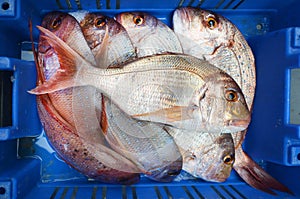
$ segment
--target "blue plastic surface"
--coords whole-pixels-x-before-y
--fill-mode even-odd
[[[7,115],[12,116],[12,126],[2,127],[0,129],[0,140],[5,140],[23,137],[28,136],[35,136],[40,134],[41,130],[41,125],[38,119],[35,100],[35,96],[31,95],[26,91],[30,90],[30,89],[35,86],[36,73],[34,64],[31,62],[22,61],[17,59],[10,59],[6,57],[0,57],[0,70],[5,71],[12,71],[14,75],[10,77],[13,83],[12,90],[12,113]],[[30,81],[27,80],[30,79]]]
[[[125,1],[117,0],[98,0],[82,1],[76,0],[36,1],[6,0],[0,2],[0,70],[8,70],[13,72],[12,121],[12,126],[0,128],[0,199],[13,198],[144,198],[265,198],[278,198],[254,189],[245,184],[234,172],[226,182],[221,184],[205,182],[201,180],[193,180],[168,183],[158,183],[142,178],[141,182],[132,186],[111,185],[90,181],[60,160],[47,142],[40,125],[36,108],[35,97],[28,94],[26,91],[34,87],[36,79],[35,67],[33,62],[20,60],[21,48],[21,42],[29,41],[28,19],[31,19],[34,25],[39,25],[44,14],[51,10],[74,11],[81,9],[102,12],[111,16],[117,13],[130,10],[142,10],[154,15],[170,26],[172,12],[179,5],[185,6],[190,5],[195,6],[202,2],[202,8],[209,8],[229,18],[242,32],[248,40],[256,58],[257,74],[257,91],[254,104],[253,117],[246,139],[244,149],[251,156],[273,176],[290,188],[297,195],[294,197],[280,193],[280,198],[300,198],[299,184],[300,174],[300,139],[299,124],[291,123],[291,99],[298,87],[292,91],[292,76],[293,70],[298,69],[300,64],[300,27],[300,17],[297,16],[300,2],[296,0],[277,1],[271,0],[262,1],[254,0],[200,0],[170,0],[160,1],[146,0],[142,1],[138,0]],[[38,30],[34,29],[34,38],[37,42]],[[300,106],[300,102],[294,104]]]

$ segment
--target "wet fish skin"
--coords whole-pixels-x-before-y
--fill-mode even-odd
[[[224,182],[230,175],[233,165],[235,158],[235,152],[234,143],[231,134],[214,134],[206,132],[198,132],[182,130],[183,129],[168,128],[168,132],[172,135],[180,150],[183,156],[183,170],[184,170],[196,178],[200,178],[207,181],[214,182]]]
[[[142,121],[138,121],[127,115],[115,105],[107,97],[103,97],[103,108],[106,120],[105,124],[102,127],[106,140],[114,150],[135,162],[137,162],[142,165],[141,167],[145,169],[147,177],[153,180],[161,182],[170,182],[179,174],[182,168],[182,158],[179,150],[172,137],[164,130],[163,125]]]
[[[233,77],[243,92],[249,109],[252,110],[256,84],[256,79],[254,57],[250,47],[241,33],[230,21],[222,16],[210,11],[196,8],[186,7],[188,8],[180,8],[175,11],[173,17],[174,30],[179,37],[185,53],[193,55],[197,57],[206,59],[211,63],[224,70]],[[274,195],[273,189],[293,194],[290,190],[268,174],[250,157],[243,151],[242,146],[247,130],[245,130],[240,132],[232,134],[235,145],[236,161],[233,166],[234,170],[250,185],[255,188]],[[208,23],[209,19],[213,21]],[[212,28],[208,26],[212,24]]]
[[[182,166],[182,159],[179,151],[171,136],[162,129],[161,125],[159,125],[152,123],[137,121],[124,113],[106,97],[103,97],[102,102],[102,115],[101,124],[104,136],[110,145],[114,150],[127,157],[138,164],[147,172],[146,175],[150,179],[162,182],[170,182],[180,173]],[[120,53],[116,53],[114,57],[107,57],[107,63],[102,62],[104,68],[109,68],[118,66],[122,67],[123,62],[132,60],[136,58],[135,50],[127,33],[122,25],[110,18],[97,13],[88,13],[80,23],[86,38],[90,44],[97,44],[100,42],[106,49],[117,49],[121,51]],[[89,45],[96,57],[98,53],[102,55],[106,51],[108,55],[110,50],[103,50],[94,45]],[[130,49],[127,51],[121,50],[123,49]],[[100,23],[100,25],[95,25],[96,23]],[[123,52],[131,52],[125,54]]]
[[[138,119],[169,124],[181,128],[204,129],[208,131],[212,128],[215,130],[217,122],[220,132],[235,132],[245,129],[248,125],[250,121],[250,114],[239,87],[236,84],[227,74],[205,61],[186,55],[160,55],[143,58],[128,64],[121,69],[116,69],[104,70],[92,67],[63,42],[49,31],[39,28],[47,33],[48,39],[56,49],[61,57],[60,61],[65,62],[60,66],[67,67],[62,71],[72,71],[67,74],[59,74],[44,84],[31,91],[30,93],[41,94],[79,85],[93,85],[104,92],[108,96],[126,113],[133,116]],[[211,115],[209,121],[202,122],[202,116],[201,107],[199,107],[199,101],[213,105],[221,103],[234,107],[234,109],[227,109],[228,106],[223,106],[216,116]],[[163,92],[158,92],[158,101],[148,101],[149,97],[146,95],[157,90],[147,90],[149,86],[141,84],[143,81],[150,85],[157,85],[163,89]],[[228,91],[233,91],[236,101],[226,99]],[[215,90],[220,92],[218,98],[213,92],[211,97],[206,95],[207,90]],[[161,101],[161,100],[167,89],[167,93],[171,93],[171,102],[168,96]],[[75,81],[73,76],[77,73],[81,78],[80,82]],[[77,66],[83,66],[80,70],[76,72]],[[241,118],[236,118],[237,109]],[[145,91],[141,92],[142,86],[145,86]],[[180,109],[175,113],[171,109]],[[228,113],[224,109],[233,111]],[[237,106],[232,106],[232,104],[240,104]],[[225,86],[225,82],[230,87]],[[172,96],[176,96],[174,101]],[[143,108],[141,104],[145,103]]]
[[[95,57],[98,67],[102,68],[113,67],[136,58],[135,48],[133,46],[129,36],[127,32],[124,27],[112,18],[106,16],[99,13],[87,13],[84,17],[80,22],[81,29],[87,42]]]
[[[180,173],[182,166],[182,160],[181,155],[172,137],[167,132],[162,129],[162,125],[147,122],[137,121],[124,113],[106,97],[102,97],[102,111],[101,124],[104,136],[107,141],[114,150],[135,162],[148,173],[145,175],[152,180],[163,182],[170,182]],[[92,51],[96,58],[98,66],[102,68],[121,67],[123,63],[131,60],[136,59],[135,48],[132,44],[129,36],[123,26],[111,18],[97,13],[88,13],[80,21],[80,25]],[[81,107],[81,102],[76,105]],[[113,54],[115,56],[106,56]]]
[[[199,58],[204,59],[223,70],[231,76],[235,80],[242,90],[249,108],[252,108],[253,99],[255,94],[256,80],[255,62],[253,54],[247,42],[242,34],[234,24],[224,17],[211,11],[198,8],[186,7],[175,9],[173,16],[173,24],[174,32],[177,34],[183,48],[184,53],[195,56]]]
[[[71,16],[65,13],[55,11],[49,13],[43,18],[42,22],[42,26],[49,29],[56,35],[64,41],[69,44],[75,49],[76,49],[79,54],[84,57],[92,63],[95,64],[94,58],[91,53],[90,50],[86,44],[79,25],[75,19]],[[43,37],[43,33],[40,34],[38,49],[38,58],[45,81],[49,80],[56,72],[59,68],[60,65],[56,54],[47,41]],[[66,121],[75,126],[72,111],[72,98],[73,88],[62,90],[54,93],[49,94],[50,99],[53,101],[53,105]],[[68,32],[68,34],[65,33]]]
[[[126,175],[130,178],[138,174],[133,175],[128,173],[129,169],[136,173],[140,172],[133,163],[110,149],[103,145],[103,141],[97,129],[93,129],[88,132],[79,131],[80,127],[73,116],[74,110],[72,106],[73,100],[73,91],[79,89],[83,95],[92,93],[91,89],[96,90],[91,87],[81,90],[82,88],[67,89],[53,93],[45,95],[44,98],[48,99],[46,106],[42,103],[38,103],[39,109],[44,110],[40,117],[44,124],[47,136],[51,142],[55,142],[55,149],[60,156],[67,161],[67,163],[74,167],[78,170],[90,176],[90,173],[97,173],[97,175],[102,175],[109,181],[114,181],[118,179],[114,174],[119,174],[125,177]],[[81,39],[75,40],[70,39],[63,34],[63,30],[67,29],[69,32],[66,34],[71,35],[76,34],[75,38],[80,38],[80,28],[75,19],[67,14],[58,12],[54,12],[46,15],[42,24],[46,27],[50,27],[56,24],[55,29],[52,31],[66,40],[66,42],[71,42],[73,47],[80,46],[84,46]],[[37,81],[39,86],[45,81],[49,71],[59,70],[59,63],[56,54],[47,41],[41,36],[41,41],[38,48],[39,52],[36,64],[39,76]],[[96,171],[87,165],[77,163],[86,158],[83,154],[79,154],[76,158],[78,159],[73,158],[72,148],[73,149],[79,148],[84,146],[84,151],[89,150],[91,160],[90,161],[91,164],[101,164],[100,160],[106,163],[112,160],[112,164],[118,163],[119,168],[123,164],[123,169],[127,167],[127,172],[123,172],[115,170],[103,165],[97,166],[100,170]],[[88,46],[84,47],[79,47],[74,49],[80,50],[80,53],[83,57],[86,53],[86,58],[92,57],[90,61],[91,63],[95,63],[92,55]],[[61,135],[61,129],[67,128],[66,123],[69,127],[68,134],[75,134],[73,135]],[[64,142],[57,138],[62,138],[68,144],[59,144],[59,141]],[[44,111],[52,110],[48,107],[50,107],[54,110],[50,114]],[[88,108],[86,106],[85,109],[79,111],[82,113]],[[61,113],[68,112],[67,117]],[[100,179],[103,177],[97,176],[95,177]],[[82,146],[76,146],[76,144],[84,145]],[[105,153],[104,157],[99,155]],[[97,110],[93,110],[95,115]],[[91,170],[87,171],[87,166]],[[91,95],[87,95],[90,97],[95,97]],[[104,169],[102,172],[100,168]],[[47,123],[48,119],[50,124]],[[108,160],[104,159],[105,156]],[[68,138],[74,140],[68,140]],[[52,73],[49,78],[53,75]],[[131,179],[126,180],[131,181]]]
[[[136,49],[137,57],[143,57],[156,54],[160,54],[168,52],[171,53],[183,53],[182,48],[180,43],[174,32],[166,25],[161,21],[155,17],[147,13],[143,12],[126,12],[118,14],[115,18],[118,22],[125,28],[132,42]]]
[[[46,93],[46,95],[41,95],[37,97],[38,110],[40,118],[44,128],[47,133],[47,137],[58,154],[62,159],[75,169],[81,173],[93,179],[108,183],[126,184],[130,184],[137,183],[140,178],[139,174],[135,173],[120,172],[120,171],[109,168],[104,165],[95,158],[94,153],[95,151],[91,152],[86,145],[86,143],[76,134],[76,130],[60,117],[53,106],[49,98]]]

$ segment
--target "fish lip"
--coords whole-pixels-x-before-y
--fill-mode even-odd
[[[246,118],[248,119],[242,119],[244,120],[237,119],[227,120],[227,122],[226,122],[228,126],[232,126],[239,127],[247,128],[250,122],[250,118]]]

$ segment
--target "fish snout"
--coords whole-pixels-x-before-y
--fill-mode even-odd
[[[251,114],[248,108],[245,104],[241,103],[240,103],[230,106],[229,105],[225,115],[225,122],[227,126],[231,126],[236,127],[243,129],[243,130],[247,128],[251,120]]]

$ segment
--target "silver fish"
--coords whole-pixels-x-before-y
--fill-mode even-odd
[[[104,94],[108,96],[126,113],[138,119],[168,124],[172,126],[189,130],[216,132],[216,128],[219,132],[228,133],[235,132],[246,129],[250,121],[250,115],[242,93],[240,89],[230,76],[207,62],[191,56],[183,55],[159,55],[150,57],[142,58],[127,64],[121,69],[114,69],[106,70],[95,68],[62,41],[49,31],[40,27],[40,30],[47,33],[48,37],[44,37],[57,49],[59,56],[63,57],[61,65],[62,71],[68,74],[61,74],[57,73],[52,79],[30,91],[32,94],[40,94],[52,92],[70,87],[82,85],[92,85],[103,91]],[[80,76],[80,79],[74,79],[74,75]],[[209,110],[203,107],[212,107]],[[83,67],[75,69],[79,66]]]
[[[179,150],[172,137],[163,129],[163,125],[148,122],[140,121],[133,119],[127,115],[112,103],[108,98],[104,97],[103,109],[105,110],[106,120],[107,124],[102,126],[105,137],[109,144],[114,150],[135,162],[138,162],[148,172],[147,176],[154,180],[168,182],[172,180],[180,173],[182,166],[182,158]]]
[[[207,60],[212,64],[223,70],[227,73],[237,82],[244,94],[248,106],[251,110],[255,92],[256,82],[256,78],[254,58],[252,51],[239,29],[227,19],[222,16],[210,11],[197,8],[187,7],[183,7],[175,10],[173,17],[173,28],[181,43],[184,53],[203,59]]]
[[[178,39],[172,30],[166,25],[161,21],[155,17],[149,14],[142,12],[125,12],[119,14],[115,17],[118,22],[125,28],[132,41],[133,45],[135,46],[138,57],[143,57],[156,54],[160,54],[168,52],[171,53],[182,53],[182,48]]]
[[[114,151],[105,145],[103,137],[99,134],[100,126],[96,128],[86,131],[86,126],[88,122],[97,122],[97,117],[89,118],[81,118],[77,121],[74,115],[84,114],[87,110],[90,114],[97,115],[97,111],[92,104],[95,103],[96,93],[96,89],[92,87],[81,88],[77,87],[63,90],[49,94],[47,94],[47,98],[41,98],[42,103],[48,99],[52,102],[51,107],[53,106],[55,110],[55,115],[49,113],[53,118],[48,117],[48,120],[53,120],[55,121],[55,118],[62,118],[57,122],[55,127],[51,127],[44,125],[47,130],[46,133],[51,143],[55,143],[56,151],[61,155],[63,159],[68,160],[68,163],[77,169],[77,170],[87,172],[86,165],[80,164],[77,162],[86,157],[78,155],[76,160],[73,157],[73,150],[79,148],[84,148],[93,154],[94,161],[89,162],[93,164],[103,163],[102,170],[95,171],[91,167],[89,173],[97,173],[108,180],[113,180],[106,177],[108,171],[110,170],[115,173],[112,168],[116,168],[116,170],[127,170],[124,172],[130,172],[139,173],[141,170],[132,162]],[[73,17],[65,13],[58,12],[54,12],[46,15],[43,21],[42,25],[50,29],[53,34],[57,35],[74,48],[82,56],[91,62],[95,64],[95,61],[90,49],[86,43],[78,23]],[[42,33],[41,35],[38,50],[38,61],[37,66],[39,77],[39,84],[52,78],[56,72],[60,73],[59,57],[54,50],[44,38]],[[72,108],[72,103],[74,103],[73,96],[75,90],[80,90],[79,92],[85,96],[85,100],[79,102],[84,105],[84,109],[76,110]],[[67,126],[65,123],[72,127],[69,133],[75,134],[74,136],[60,135],[61,134],[60,130]],[[45,105],[39,102],[40,110],[47,108],[50,110],[50,105]],[[65,136],[64,140],[60,142],[71,143],[69,144],[59,144],[60,139]],[[73,144],[81,143],[82,147]],[[71,137],[76,140],[73,142],[70,141]],[[86,119],[86,123],[82,123],[80,122]],[[41,117],[41,120],[47,120],[47,119]],[[55,125],[54,121],[52,126]],[[122,172],[118,172],[122,175]],[[113,178],[116,176],[110,176]]]
[[[102,114],[101,115],[101,126],[106,140],[114,150],[130,159],[146,171],[147,177],[159,181],[171,181],[180,173],[182,166],[182,160],[181,155],[172,137],[167,132],[163,130],[161,126],[153,123],[138,121],[132,118],[124,113],[106,97],[103,97],[101,105]],[[80,24],[86,39],[97,60],[98,67],[109,68],[118,66],[122,67],[123,62],[132,60],[136,58],[135,50],[127,33],[121,24],[106,16],[96,13],[88,13],[81,19]],[[82,103],[77,103],[72,106],[82,107]],[[113,53],[115,56],[105,56]],[[87,117],[91,117],[91,114],[87,113]],[[80,94],[81,93],[77,93],[81,101]],[[91,123],[88,128],[92,127]],[[100,61],[102,65],[99,66]],[[100,124],[95,123],[94,125]]]
[[[98,67],[103,68],[112,67],[123,63],[136,58],[135,48],[134,47],[127,32],[124,27],[112,18],[106,16],[99,13],[87,13],[84,17],[80,22],[80,25],[85,38],[95,57]]]
[[[197,8],[186,7],[188,8],[179,8],[174,12],[173,19],[173,25],[175,33],[178,35],[185,53],[208,60],[211,63],[227,72],[237,82],[245,96],[245,99],[250,110],[252,110],[256,84],[255,66],[253,53],[247,42],[237,27],[224,17],[213,12]],[[276,194],[270,189],[274,189],[292,194],[291,191],[268,174],[259,166],[243,151],[242,146],[247,130],[233,134],[232,135],[235,146],[236,161],[233,166],[234,170],[251,186],[271,194]]]
[[[230,175],[233,165],[235,158],[235,152],[234,143],[231,134],[219,134],[221,135],[205,132],[200,132],[188,131],[180,129],[171,128],[167,128],[169,133],[174,137],[175,141],[180,149],[183,157],[183,170],[184,170],[196,178],[200,178],[207,181],[218,182],[224,182]]]

